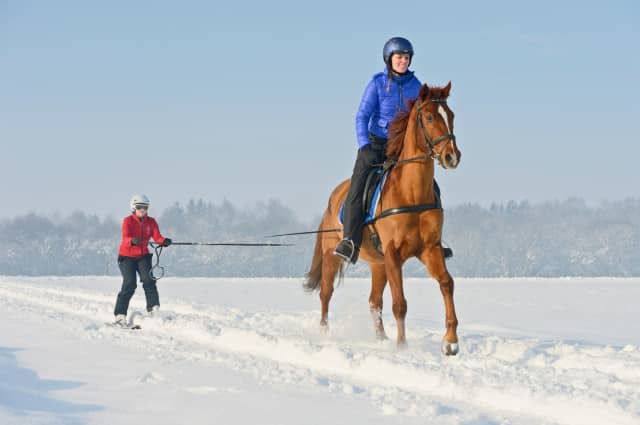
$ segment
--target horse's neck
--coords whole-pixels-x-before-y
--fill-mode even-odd
[[[434,202],[434,160],[429,158],[403,163],[397,167],[398,177],[398,184],[397,194],[409,205],[414,205]],[[417,157],[424,157],[425,151],[417,149],[416,144],[415,120],[412,119],[408,126],[404,142],[404,146],[401,154],[398,160],[406,160]]]

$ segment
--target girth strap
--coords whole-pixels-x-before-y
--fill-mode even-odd
[[[434,192],[435,199],[434,203],[409,206],[393,208],[382,211],[379,215],[375,216],[368,224],[372,224],[376,221],[383,218],[387,217],[391,215],[407,213],[418,213],[430,210],[442,209],[441,201],[438,195]]]

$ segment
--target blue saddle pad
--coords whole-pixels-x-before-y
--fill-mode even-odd
[[[376,209],[381,197],[382,190],[386,181],[388,174],[386,171],[383,176],[375,187],[375,190],[370,203],[367,208],[365,216],[363,221],[365,225],[369,223],[375,218],[375,213]],[[344,201],[343,201],[340,208],[339,215],[339,220],[341,224],[344,224]],[[377,172],[382,172],[382,170]]]

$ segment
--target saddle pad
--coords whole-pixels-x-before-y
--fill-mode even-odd
[[[386,181],[388,173],[384,173],[380,181],[375,185],[375,189],[373,194],[371,197],[371,201],[367,207],[366,205],[366,210],[364,213],[364,217],[363,221],[365,225],[369,223],[374,219],[376,209],[380,201],[381,197],[382,190]],[[339,210],[339,219],[341,224],[344,224],[344,200]]]

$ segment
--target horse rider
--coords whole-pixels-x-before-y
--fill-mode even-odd
[[[344,227],[343,238],[334,249],[334,254],[346,261],[357,263],[364,225],[363,204],[363,194],[367,176],[372,169],[384,162],[389,126],[397,112],[407,111],[407,101],[417,99],[422,84],[409,68],[414,52],[413,46],[407,39],[400,37],[393,37],[383,45],[383,59],[386,66],[384,71],[374,75],[364,91],[356,116],[356,133],[359,146],[349,189],[344,206]],[[435,190],[439,195],[439,189],[434,179]]]

